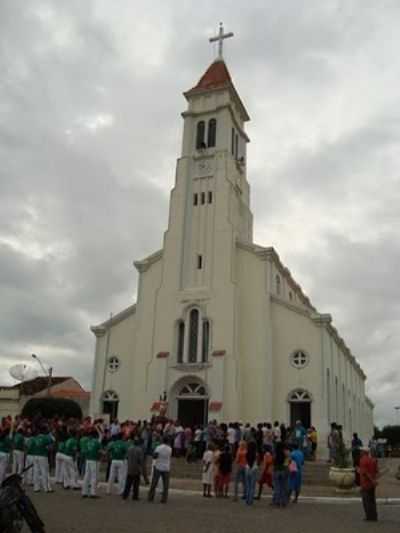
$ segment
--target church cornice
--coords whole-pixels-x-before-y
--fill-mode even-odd
[[[263,247],[254,243],[245,243],[241,241],[237,241],[237,246],[258,256],[262,260],[266,261],[267,260],[273,262],[280,273],[286,280],[291,287],[296,293],[300,299],[301,302],[309,309],[313,311],[317,311],[303,291],[301,287],[293,278],[289,269],[283,265],[278,254],[274,248],[275,247]]]
[[[137,269],[139,273],[142,273],[148,270],[151,266],[162,258],[163,253],[163,249],[160,250],[141,260],[134,261],[134,265],[136,269]]]
[[[272,294],[270,294],[270,299],[271,301],[280,305],[303,316],[308,318],[312,318],[311,315],[310,310],[308,309],[297,306],[296,305],[286,301],[279,297]]]
[[[90,327],[90,330],[94,333],[96,337],[100,337],[104,336],[109,328],[119,323],[124,320],[128,317],[136,312],[136,303],[135,303],[117,314],[99,325]]]

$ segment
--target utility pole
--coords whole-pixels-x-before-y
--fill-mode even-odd
[[[52,381],[53,367],[46,368],[39,357],[35,354],[32,354],[32,358],[36,360],[40,366],[43,372],[47,377],[48,378],[47,387],[47,394],[49,397],[50,393],[50,389],[52,384]]]

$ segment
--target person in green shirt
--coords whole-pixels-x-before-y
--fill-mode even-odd
[[[107,451],[111,458],[111,464],[107,489],[107,494],[111,494],[113,485],[116,480],[118,480],[118,494],[122,495],[125,485],[127,467],[126,462],[128,447],[127,441],[122,439],[122,434],[118,434],[113,437],[111,441],[107,446]]]
[[[89,439],[89,435],[85,433],[81,437],[79,441],[79,448],[78,467],[78,471],[81,476],[84,475],[86,459],[86,447]]]
[[[9,435],[10,433],[9,428],[0,428],[0,485],[5,479],[10,457],[10,453],[12,448],[12,441]]]
[[[53,492],[50,482],[49,471],[49,465],[48,456],[50,447],[51,447],[56,439],[51,435],[48,426],[43,426],[39,429],[39,433],[34,438],[35,443],[33,448],[34,464],[33,468],[34,488],[34,492],[39,492],[42,487],[45,492]]]
[[[25,441],[26,461],[25,465],[27,469],[24,475],[24,482],[28,484],[29,486],[33,486],[33,470],[35,455],[35,449],[36,445],[34,435],[29,427],[26,431]]]
[[[69,432],[69,436],[65,442],[64,449],[64,489],[68,489],[79,490],[79,487],[77,479],[77,473],[76,462],[75,462],[78,450],[78,440],[76,436],[76,431],[72,429]]]
[[[25,458],[24,448],[25,444],[24,434],[22,428],[20,428],[14,433],[13,438],[13,462],[12,473],[22,474],[24,468]]]
[[[97,487],[98,463],[102,449],[102,435],[99,429],[94,428],[85,442],[85,471],[82,486],[82,497],[85,498],[89,497],[94,498],[98,498],[96,491]]]
[[[57,444],[57,452],[55,458],[55,462],[56,466],[55,471],[55,480],[58,485],[63,485],[64,481],[65,473],[65,443],[66,439],[65,435],[60,435]]]

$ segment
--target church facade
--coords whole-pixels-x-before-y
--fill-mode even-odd
[[[259,246],[253,242],[253,219],[250,207],[250,190],[246,172],[246,149],[249,139],[244,128],[249,117],[224,61],[220,56],[207,70],[195,87],[184,93],[188,105],[183,117],[182,151],[177,163],[175,186],[171,192],[168,228],[164,235],[163,249],[135,263],[139,274],[137,302],[101,324],[90,328],[96,337],[91,409],[93,415],[105,413],[121,418],[148,419],[159,411],[186,424],[204,424],[207,420],[252,422],[279,421],[291,424],[300,418],[306,426],[315,425],[319,431],[321,440],[325,439],[332,421],[342,424],[347,439],[356,431],[364,439],[369,439],[373,431],[373,406],[365,391],[366,376],[333,324],[331,316],[317,311],[282,262],[274,248]]]

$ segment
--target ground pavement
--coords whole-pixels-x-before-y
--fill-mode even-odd
[[[346,503],[319,503],[302,501],[283,510],[271,507],[267,498],[249,507],[242,502],[233,503],[231,499],[205,499],[188,491],[172,490],[168,504],[160,504],[158,496],[153,504],[145,500],[147,490],[142,489],[142,500],[138,502],[124,502],[117,496],[106,496],[103,492],[98,500],[83,500],[78,492],[68,492],[58,489],[52,494],[30,494],[46,524],[46,532],[51,533],[129,533],[135,531],[141,533],[306,533],[362,533],[369,532],[398,533],[400,529],[400,506],[383,505],[378,508],[380,521],[376,523],[364,522],[360,502]]]

